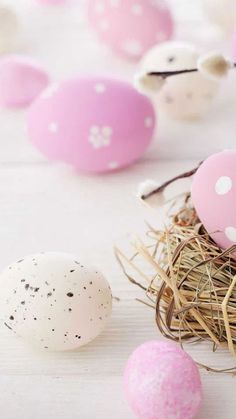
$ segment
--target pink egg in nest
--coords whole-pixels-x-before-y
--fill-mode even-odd
[[[30,139],[42,153],[51,159],[66,162],[83,172],[94,173],[114,171],[126,167],[140,158],[148,147],[152,139],[155,125],[155,116],[153,107],[149,99],[139,93],[127,83],[118,80],[100,77],[82,77],[65,81],[58,85],[52,85],[32,104],[28,116],[28,128]]]
[[[138,347],[131,355],[126,366],[124,376],[124,388],[127,400],[136,416],[140,419],[167,419],[171,418],[186,419],[193,419],[201,407],[202,399],[202,389],[200,377],[198,369],[191,357],[176,344],[171,342],[154,341],[150,341]]]
[[[0,59],[0,107],[12,108],[23,107],[28,105],[46,88],[49,83],[49,75],[32,60],[27,57],[13,55],[9,55]]]
[[[152,46],[167,40],[171,38],[173,33],[173,18],[165,0],[88,0],[88,17],[91,25],[98,35],[99,39],[109,45],[117,52],[126,57],[137,60]]]
[[[194,177],[192,187],[192,199],[198,215],[203,224],[208,232],[220,248],[226,249],[236,243],[236,155],[236,150],[227,150],[210,156],[199,168]]]

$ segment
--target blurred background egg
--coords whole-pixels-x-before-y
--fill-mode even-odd
[[[165,113],[170,116],[177,119],[192,119],[197,118],[205,114],[209,109],[213,99],[218,91],[218,83],[206,77],[198,72],[195,73],[185,74],[168,77],[160,90],[156,94],[154,98],[158,110]],[[171,41],[157,46],[153,48],[146,54],[141,62],[141,70],[146,73],[152,71],[160,72],[190,69],[196,68],[199,56],[199,54],[195,47],[190,44]],[[153,93],[155,94],[155,89]]]
[[[139,0],[135,1],[131,0],[88,0],[88,18],[91,25],[96,32],[100,40],[111,46],[117,52],[125,57],[133,59],[138,59],[152,46],[167,40],[171,38],[173,33],[173,20],[169,9],[165,0]]]
[[[51,252],[32,255],[20,260],[6,268],[0,275],[1,287],[1,313],[5,326],[21,337],[42,349],[57,351],[71,350],[84,345],[91,341],[102,332],[111,313],[112,305],[112,299],[110,286],[102,274],[90,266],[86,265],[74,256],[69,254]]]
[[[137,417],[141,419],[157,419],[164,418],[193,419],[198,412],[200,408],[202,400],[202,389],[200,377],[197,366],[189,355],[173,342],[151,341],[138,347],[131,355],[126,366],[124,376],[124,388],[127,400]]]
[[[155,125],[155,117],[153,107],[149,99],[139,93],[128,83],[112,79],[97,77],[81,78],[67,80],[59,85],[53,85],[44,91],[40,97],[30,106],[28,117],[28,129],[30,138],[39,150],[52,160],[63,161],[72,165],[82,172],[96,173],[101,172],[107,172],[120,169],[131,164],[142,156],[151,142]]]
[[[27,57],[13,55],[5,56],[0,59],[0,106],[10,108],[20,107],[28,105],[46,88],[49,82],[49,77],[45,71],[41,68],[32,60]]]
[[[0,5],[0,54],[5,53],[11,51],[14,46],[16,42],[17,36],[19,32],[19,24],[18,19],[15,13],[12,9],[4,5]]]
[[[236,160],[236,149],[232,150],[227,150],[213,155],[204,161],[194,176],[192,186],[192,197],[194,206],[200,219],[208,232],[219,246],[224,249],[236,244]]]
[[[226,32],[230,32],[236,24],[236,4],[235,0],[202,0],[203,7],[208,18],[210,22],[219,26],[222,30]]]

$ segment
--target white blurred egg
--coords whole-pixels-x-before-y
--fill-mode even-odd
[[[91,341],[102,332],[111,313],[112,307],[112,298],[110,286],[102,274],[91,266],[87,266],[74,256],[69,254],[49,252],[32,255],[18,261],[6,268],[0,276],[1,286],[1,313],[5,326],[21,337],[42,349],[57,351],[71,350],[84,345]]]
[[[209,20],[223,29],[223,31],[227,32],[231,31],[236,24],[236,4],[235,0],[202,0],[203,7],[207,15]]]
[[[210,79],[199,72],[189,74],[185,74],[168,77],[162,87],[156,94],[155,100],[158,110],[167,114],[174,118],[181,119],[189,119],[196,118],[207,112],[218,90],[218,83]],[[199,57],[199,53],[192,45],[180,42],[167,42],[152,48],[144,57],[141,63],[141,70],[147,72],[154,71],[158,72],[193,69],[197,67]]]
[[[4,53],[10,51],[11,51],[16,41],[17,36],[19,28],[19,25],[17,17],[15,13],[9,8],[3,5],[0,5],[0,53]]]

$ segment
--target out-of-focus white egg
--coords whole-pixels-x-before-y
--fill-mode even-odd
[[[48,252],[32,255],[19,260],[6,268],[0,276],[1,288],[1,313],[5,326],[21,337],[43,349],[48,350],[61,351],[75,349],[88,343],[101,333],[111,313],[112,307],[112,298],[110,286],[102,274],[94,268],[87,266],[74,256],[69,254]]]
[[[17,17],[15,13],[9,8],[3,5],[0,5],[0,53],[4,53],[12,50],[13,47],[15,43],[19,28],[19,25]]]
[[[175,118],[180,119],[196,118],[204,114],[209,108],[218,90],[218,82],[212,80],[205,76],[199,72],[195,72],[190,74],[184,74],[168,77],[163,85],[157,93],[155,101],[159,111],[162,111]],[[197,68],[199,53],[192,45],[179,42],[168,42],[157,46],[150,50],[144,57],[141,63],[142,72],[151,72],[153,71],[160,72],[180,70],[185,70]]]
[[[235,0],[202,0],[203,6],[206,13],[210,21],[215,24],[221,27],[225,32],[231,31],[236,24],[236,4]]]

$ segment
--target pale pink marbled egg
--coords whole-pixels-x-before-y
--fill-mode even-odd
[[[198,368],[190,356],[174,343],[165,341],[150,341],[138,347],[131,355],[126,366],[124,377],[124,387],[127,399],[132,409],[139,419],[168,419],[172,418],[185,419],[190,419],[194,418],[200,408],[202,400],[202,387]]]
[[[12,108],[23,107],[28,105],[46,88],[49,83],[49,75],[33,61],[27,57],[13,55],[5,56],[0,59],[0,107]]]
[[[91,24],[99,36],[100,40],[110,45],[115,50],[124,56],[134,59],[138,59],[151,47],[156,44],[167,40],[171,38],[173,33],[173,20],[169,9],[165,0],[88,0],[88,17]]]
[[[227,150],[210,156],[199,168],[194,177],[192,187],[192,199],[198,215],[203,224],[208,232],[219,246],[224,249],[236,244],[236,150]]]
[[[58,85],[52,85],[32,104],[28,116],[28,129],[31,140],[41,152],[51,159],[65,162],[74,166],[80,171],[93,173],[114,171],[129,165],[141,157],[151,142],[155,124],[155,116],[153,107],[149,99],[138,93],[128,83],[109,78],[95,77],[88,78],[84,77],[68,80]]]

